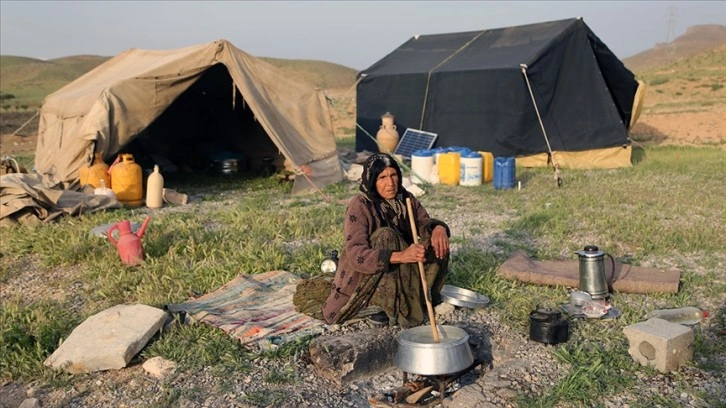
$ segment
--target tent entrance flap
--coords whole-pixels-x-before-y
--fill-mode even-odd
[[[140,132],[123,150],[132,153],[143,169],[152,168],[154,164],[159,164],[163,171],[168,173],[182,170],[199,172],[210,170],[216,162],[233,159],[237,160],[241,170],[261,170],[267,156],[271,158],[278,169],[283,167],[284,158],[260,124],[235,85],[226,67],[221,64],[216,64],[204,72],[195,83],[185,91],[157,118],[145,129]]]

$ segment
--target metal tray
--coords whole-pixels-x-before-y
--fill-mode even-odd
[[[589,317],[582,313],[581,309],[573,309],[571,305],[569,303],[561,305],[561,309],[574,317],[578,317],[592,319],[599,319],[604,320],[616,318],[620,317],[622,315],[622,311],[618,308],[614,306],[608,309],[607,313],[599,317]]]
[[[449,285],[444,285],[440,292],[442,301],[446,302],[453,305],[463,307],[475,309],[478,308],[482,308],[488,305],[490,301],[488,297],[473,291]]]

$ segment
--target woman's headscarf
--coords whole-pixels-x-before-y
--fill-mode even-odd
[[[371,155],[364,163],[361,183],[359,189],[374,205],[379,217],[384,225],[391,227],[399,231],[403,235],[407,242],[412,243],[412,236],[408,219],[405,200],[410,194],[402,185],[403,178],[401,170],[397,162],[390,155],[383,153],[379,153]],[[398,183],[396,196],[392,199],[388,200],[381,197],[378,193],[376,187],[376,181],[381,172],[388,167],[394,168],[398,176]]]

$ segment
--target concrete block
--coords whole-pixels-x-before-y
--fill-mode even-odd
[[[376,373],[392,366],[397,348],[395,337],[390,328],[381,328],[357,332],[353,332],[338,336],[325,336],[315,339],[311,344],[309,349],[311,358],[318,374],[338,385],[342,385],[358,378]]]
[[[164,310],[140,304],[117,305],[102,311],[88,318],[71,332],[69,337],[44,361],[45,365],[74,374],[122,368],[133,358],[162,327],[168,315]]]
[[[629,341],[629,353],[639,364],[650,366],[661,372],[668,372],[676,370],[693,358],[693,349],[694,333],[692,329],[683,325],[666,321],[662,319],[654,318],[646,321],[627,326],[622,330]]]

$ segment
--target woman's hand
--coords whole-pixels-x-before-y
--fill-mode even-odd
[[[449,240],[444,227],[438,224],[432,231],[431,240],[431,244],[434,250],[436,257],[440,259],[444,258],[448,254],[449,248]]]
[[[425,262],[425,247],[421,244],[413,244],[401,252],[394,252],[391,254],[390,263],[395,264]]]

